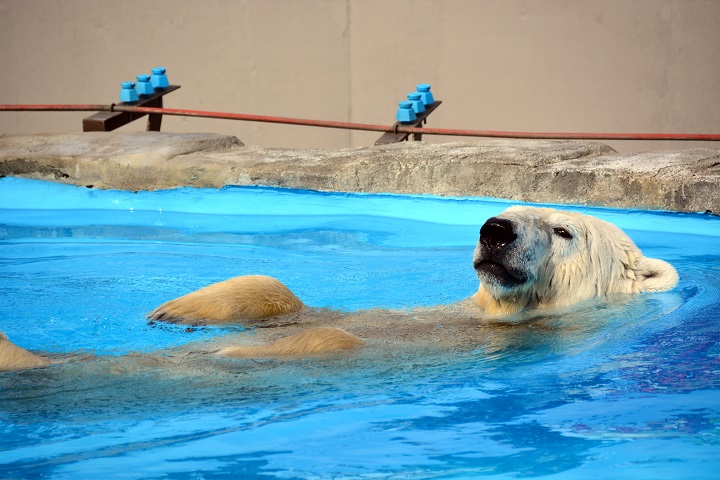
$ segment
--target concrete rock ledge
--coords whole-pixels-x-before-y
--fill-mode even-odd
[[[299,150],[247,147],[234,137],[211,134],[181,134],[146,132],[117,133],[113,132],[54,135],[0,135],[0,175],[48,180],[84,186],[130,190],[154,190],[181,186],[220,187],[227,185],[260,185],[331,191],[413,193],[470,196],[486,196],[524,201],[569,204],[586,204],[618,207],[720,213],[720,150],[697,149],[680,151],[619,154],[604,144],[585,142],[517,140],[487,140],[436,145],[416,142],[338,150]]]

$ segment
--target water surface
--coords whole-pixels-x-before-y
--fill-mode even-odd
[[[229,334],[253,335],[239,327],[191,328],[148,323],[144,315],[160,303],[210,283],[246,273],[277,276],[309,305],[351,311],[368,308],[407,308],[453,302],[469,296],[478,287],[471,260],[480,224],[511,204],[497,200],[416,196],[335,194],[264,188],[187,189],[136,193],[94,190],[34,181],[0,178],[0,329],[19,345],[55,356],[102,356],[97,360],[70,362],[34,371],[0,373],[0,476],[14,478],[206,478],[227,475],[243,478],[660,478],[718,478],[720,470],[720,219],[707,215],[578,208],[623,227],[646,255],[667,260],[678,268],[681,284],[672,292],[636,296],[623,303],[594,302],[539,324],[508,328],[478,341],[477,347],[445,351],[418,349],[367,351],[345,357],[282,362],[221,359],[181,362],[180,368],[126,361],[125,354],[146,353]]]

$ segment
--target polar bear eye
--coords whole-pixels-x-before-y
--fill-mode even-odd
[[[561,227],[555,227],[553,230],[554,234],[566,239],[572,239],[573,237],[572,233],[570,233],[570,231],[565,228]]]

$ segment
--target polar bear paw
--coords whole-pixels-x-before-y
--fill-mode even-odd
[[[286,286],[275,278],[259,275],[248,275],[234,278],[213,284],[163,304],[148,314],[148,319],[176,323],[205,324],[239,322],[257,320],[296,312],[302,309],[304,305]]]

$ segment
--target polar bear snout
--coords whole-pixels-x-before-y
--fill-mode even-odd
[[[493,249],[498,249],[503,248],[512,243],[517,239],[517,235],[514,230],[512,222],[506,219],[496,217],[492,217],[485,222],[480,231],[480,242],[488,248]]]
[[[527,273],[518,267],[517,263],[518,251],[516,243],[518,237],[514,223],[507,218],[492,217],[485,222],[480,231],[480,237],[475,252],[473,265],[479,278],[484,282],[506,288],[512,288],[522,284],[528,280]]]

